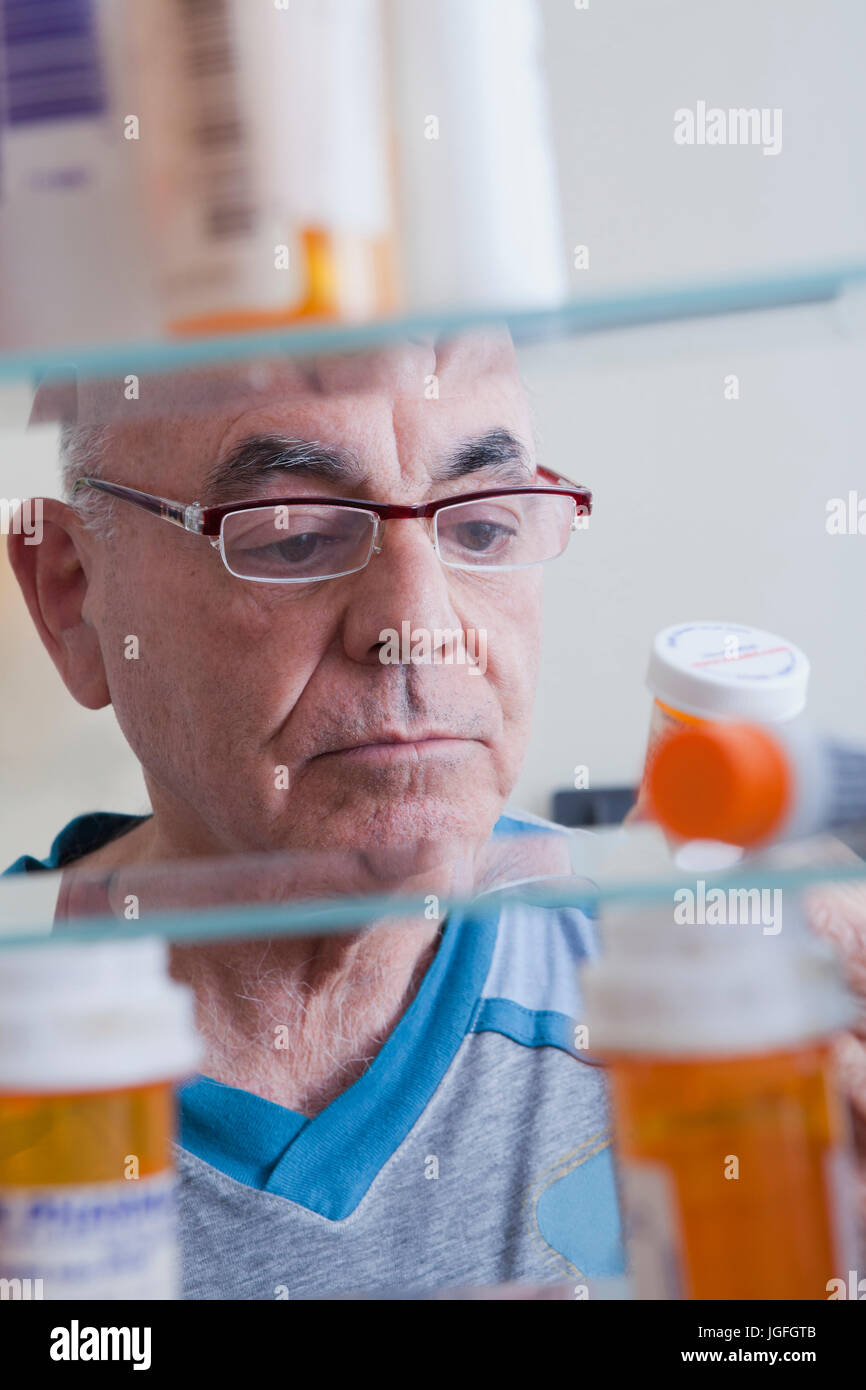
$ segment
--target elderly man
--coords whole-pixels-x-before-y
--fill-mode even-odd
[[[446,899],[485,882],[493,833],[539,827],[503,812],[527,745],[539,656],[542,563],[561,554],[590,501],[583,488],[537,470],[528,411],[509,340],[488,334],[325,360],[188,374],[143,385],[141,399],[127,402],[121,382],[79,388],[75,424],[64,433],[67,502],[45,501],[41,545],[10,536],[12,562],[37,629],[72,697],[93,710],[110,703],[143,771],[153,811],[149,817],[80,816],[58,837],[47,862],[24,858],[13,868],[143,872],[160,863],[288,851],[354,865],[352,888],[421,890]],[[537,912],[528,922],[489,903],[468,921],[456,911],[340,936],[176,948],[172,971],[194,987],[206,1056],[203,1076],[182,1088],[180,1166],[187,1297],[270,1298],[365,1288],[572,1279],[620,1272],[623,1262],[602,1075],[574,1046],[578,961],[592,946],[591,924],[578,912]],[[568,863],[555,836],[548,872]],[[289,1045],[274,1049],[274,1026],[283,1026]]]

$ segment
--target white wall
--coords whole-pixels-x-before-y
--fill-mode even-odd
[[[542,0],[567,246],[589,245],[591,270],[574,274],[575,288],[588,291],[644,279],[657,282],[740,268],[778,268],[838,256],[863,256],[866,221],[866,169],[863,146],[866,106],[862,73],[866,39],[866,6],[855,0],[723,0],[589,0],[589,10],[577,11],[571,0]],[[723,108],[782,108],[782,150],[766,157],[759,148],[728,146],[683,147],[673,143],[673,112],[701,101]]]

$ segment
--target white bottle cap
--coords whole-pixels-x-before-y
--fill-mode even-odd
[[[581,968],[581,983],[592,1053],[629,1053],[679,1057],[704,1054],[733,1056],[800,1044],[828,1036],[853,1022],[857,1010],[845,987],[836,955],[806,928],[799,900],[786,891],[777,934],[768,935],[760,922],[733,921],[737,908],[728,912],[728,925],[676,922],[673,904],[608,908],[602,914],[602,956]]]
[[[200,1046],[194,1023],[193,997],[189,988],[171,980],[167,970],[167,946],[163,940],[149,938],[120,942],[58,945],[56,941],[0,950],[0,1093],[54,1093],[115,1088],[177,1080],[194,1072],[200,1060]]]
[[[681,712],[709,719],[730,719],[769,723],[790,720],[804,710],[810,666],[805,654],[785,638],[739,623],[697,621],[678,624],[660,631],[654,640],[646,681],[656,699]]]

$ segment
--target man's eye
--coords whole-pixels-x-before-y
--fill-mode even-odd
[[[483,553],[506,544],[517,535],[518,529],[516,525],[508,526],[487,521],[472,521],[457,524],[449,530],[449,537],[452,544],[459,545],[462,549],[476,553]]]
[[[322,552],[329,544],[333,544],[337,538],[318,532],[307,532],[280,539],[261,549],[274,558],[292,564],[301,563]]]

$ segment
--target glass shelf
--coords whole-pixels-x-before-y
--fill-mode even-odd
[[[559,830],[494,835],[482,849],[448,861],[448,870],[415,874],[410,864],[398,880],[371,873],[367,851],[251,855],[98,873],[69,867],[61,873],[42,872],[0,877],[0,949],[30,944],[45,946],[158,936],[179,944],[344,934],[391,921],[429,921],[432,903],[437,916],[455,915],[468,923],[488,920],[515,906],[539,913],[575,908],[595,919],[611,908],[637,911],[661,907],[685,888],[708,894],[712,889],[781,892],[796,900],[813,889],[863,885],[860,914],[866,922],[866,862],[841,839],[823,835],[747,857],[724,871],[679,868],[661,832],[650,824],[595,832]],[[760,921],[739,923],[740,929],[763,931]],[[379,891],[369,890],[373,877],[379,879]]]
[[[274,356],[296,356],[357,351],[421,335],[450,336],[466,330],[505,325],[517,342],[605,331],[832,301],[843,291],[866,280],[866,261],[790,268],[776,274],[699,280],[656,286],[632,286],[595,295],[580,296],[553,307],[463,306],[459,309],[410,314],[373,322],[308,324],[256,332],[165,340],[73,344],[67,347],[31,348],[0,354],[0,382],[12,382],[27,378],[61,380],[72,372],[95,379],[124,371],[148,372]]]

